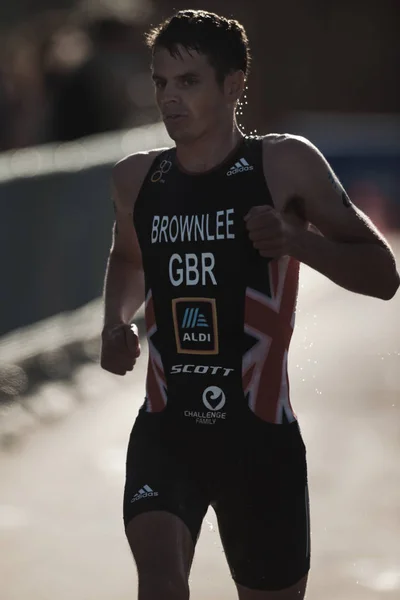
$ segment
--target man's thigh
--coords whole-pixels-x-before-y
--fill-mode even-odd
[[[126,531],[129,524],[139,515],[155,511],[172,514],[185,524],[191,535],[193,546],[196,544],[203,520],[208,508],[209,502],[204,486],[191,467],[190,461],[183,450],[179,453],[179,447],[175,447],[167,441],[173,439],[173,433],[165,432],[159,415],[146,414],[140,415],[134,426],[129,440],[126,464],[126,473],[123,508],[123,516]]]
[[[213,505],[217,515],[221,538],[233,579],[238,585],[249,590],[279,592],[296,585],[307,575],[310,565],[310,533],[306,454],[297,423],[288,425],[276,425],[254,431],[254,436],[249,436],[241,456],[234,461],[230,475],[224,479],[216,501]]]

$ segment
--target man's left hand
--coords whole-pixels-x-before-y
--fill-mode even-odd
[[[289,217],[279,212],[269,205],[252,207],[245,217],[246,226],[249,233],[249,237],[252,242],[254,247],[258,250],[261,256],[269,258],[278,258],[290,254],[290,250],[294,237],[299,229],[291,222]]]

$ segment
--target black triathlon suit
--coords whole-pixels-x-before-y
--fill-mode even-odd
[[[145,313],[149,351],[145,400],[132,429],[127,455],[124,512],[125,527],[136,514],[161,509],[177,515],[187,525],[196,544],[204,517],[210,505],[215,510],[221,539],[232,576],[236,583],[257,590],[280,590],[295,584],[308,572],[310,564],[310,542],[306,452],[296,416],[290,403],[287,364],[288,349],[293,330],[298,288],[299,262],[290,257],[271,260],[260,256],[249,239],[243,218],[253,206],[273,203],[263,172],[263,146],[261,138],[244,137],[224,162],[206,173],[189,174],[177,162],[175,148],[161,152],[152,164],[135,203],[134,222],[142,254],[146,291]]]

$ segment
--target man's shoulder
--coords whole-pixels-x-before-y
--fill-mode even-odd
[[[126,156],[116,163],[113,168],[113,183],[118,187],[136,187],[139,180],[143,182],[143,181],[147,173],[157,156],[170,149],[166,147],[164,148],[159,148],[133,153]]]
[[[274,199],[274,204],[279,210],[285,207],[289,197],[301,196],[300,191],[305,188],[305,181],[307,186],[311,184],[316,167],[316,156],[320,153],[310,140],[302,136],[290,133],[272,133],[262,137],[263,147],[263,167],[266,180]]]
[[[310,140],[303,136],[290,133],[272,133],[262,136],[263,147],[268,150],[275,153],[303,152],[308,150],[315,149],[315,147]]]
[[[170,148],[158,148],[150,150],[134,153],[126,156],[115,164],[112,171],[112,185],[114,192],[115,202],[120,208],[131,209],[137,198],[152,164],[158,156]]]
[[[300,173],[311,172],[325,161],[322,153],[310,140],[303,136],[289,133],[283,134],[270,134],[263,137],[263,158],[264,166],[268,165],[281,171],[285,177],[293,173]]]

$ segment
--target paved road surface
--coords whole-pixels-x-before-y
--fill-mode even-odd
[[[292,398],[308,448],[312,510],[312,538],[313,566],[307,600],[388,600],[400,597],[400,294],[389,303],[345,292],[302,266],[302,283],[297,321],[289,362]],[[143,396],[146,352],[134,374],[122,379],[109,375],[91,364],[77,373],[77,389],[85,401],[73,415],[30,436],[20,448],[0,454],[0,600],[133,600],[136,596],[136,572],[123,534],[121,508],[125,449],[131,426]],[[191,578],[192,600],[226,600],[235,598],[235,589],[229,577],[218,535],[215,517],[211,509],[204,523]]]

